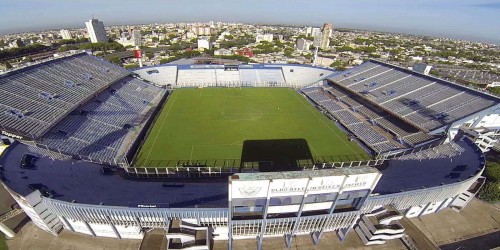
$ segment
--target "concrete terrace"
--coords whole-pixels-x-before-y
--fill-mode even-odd
[[[100,204],[114,206],[136,207],[140,204],[155,205],[166,208],[185,207],[227,207],[228,185],[224,179],[218,182],[203,183],[195,182],[185,183],[183,187],[163,187],[163,182],[127,180],[116,174],[112,175],[105,175],[101,173],[101,165],[80,161],[67,161],[53,160],[47,157],[41,157],[36,163],[36,169],[24,169],[20,168],[21,159],[24,154],[29,153],[28,147],[22,144],[14,143],[2,156],[1,163],[4,167],[4,183],[10,188],[21,195],[25,196],[34,191],[28,185],[33,184],[42,184],[54,199],[70,202],[75,201],[79,203],[96,205]]]
[[[37,184],[39,188],[51,194],[54,199],[70,202],[74,201],[85,204],[98,204],[115,206],[136,207],[140,204],[154,205],[167,208],[196,207],[227,207],[228,187],[227,183],[224,179],[207,183],[193,182],[185,183],[183,187],[164,187],[162,182],[148,181],[137,181],[125,179],[118,175],[105,175],[101,173],[101,166],[93,163],[78,161],[65,161],[53,160],[47,157],[41,157],[36,163],[36,169],[20,169],[20,162],[23,155],[30,152],[28,147],[22,144],[15,143],[3,154],[1,163],[4,167],[4,183],[14,191],[24,196],[32,192],[30,185]],[[387,194],[423,188],[428,188],[462,181],[477,173],[482,165],[482,156],[475,145],[465,141],[460,141],[453,146],[457,152],[441,148],[440,154],[433,155],[429,152],[409,155],[404,158],[390,160],[387,166],[378,169],[382,172],[382,176],[373,193]],[[447,153],[452,154],[448,157],[444,157]]]

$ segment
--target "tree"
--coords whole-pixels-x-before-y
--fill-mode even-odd
[[[477,196],[483,200],[490,202],[495,202],[500,201],[500,197],[499,184],[498,182],[487,182],[482,188]]]
[[[126,64],[128,65],[124,65],[124,66],[126,69],[130,69],[139,68],[139,64]]]
[[[108,58],[108,61],[117,65],[120,65],[121,67],[122,63],[121,59],[117,56],[113,56],[113,57]]]
[[[42,52],[50,49],[52,47],[42,45],[40,44],[32,44],[34,45],[29,45],[24,47],[8,49],[0,51],[0,60],[5,59],[20,57],[30,54],[35,53]]]

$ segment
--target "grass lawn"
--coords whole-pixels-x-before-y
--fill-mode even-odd
[[[0,232],[0,250],[5,250],[9,249],[7,247],[7,245],[5,241],[5,236],[4,234]]]
[[[294,90],[287,88],[188,88],[175,90],[164,107],[143,145],[136,155],[133,163],[134,167],[172,167],[180,161],[187,162],[202,162],[209,159],[207,165],[221,165],[224,159],[241,159],[245,153],[246,145],[250,148],[260,148],[266,151],[278,151],[281,146],[299,150],[305,149],[310,152],[311,156],[319,161],[343,161],[368,158],[364,151],[354,142],[350,142],[346,134],[338,128],[335,124],[322,114],[303,97]],[[253,140],[258,143],[246,143]]]

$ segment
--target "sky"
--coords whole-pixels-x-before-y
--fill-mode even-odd
[[[185,0],[44,0],[0,0],[0,34],[52,29],[84,27],[84,23],[94,15],[106,25],[178,22],[219,21],[256,23],[265,24],[285,24],[319,26],[326,22],[333,23],[335,27],[340,27],[447,37],[500,44],[500,0],[351,0]]]

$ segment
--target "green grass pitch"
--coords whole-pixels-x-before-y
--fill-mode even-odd
[[[207,160],[215,165],[222,164],[224,159],[240,159],[242,155],[243,142],[247,140],[296,139],[306,139],[312,156],[320,161],[339,161],[354,160],[350,156],[366,159],[367,155],[355,142],[349,141],[347,135],[298,93],[291,88],[187,88],[175,90],[159,115],[148,136],[137,153],[133,162],[133,167],[173,167],[180,161],[185,162],[202,162]]]

